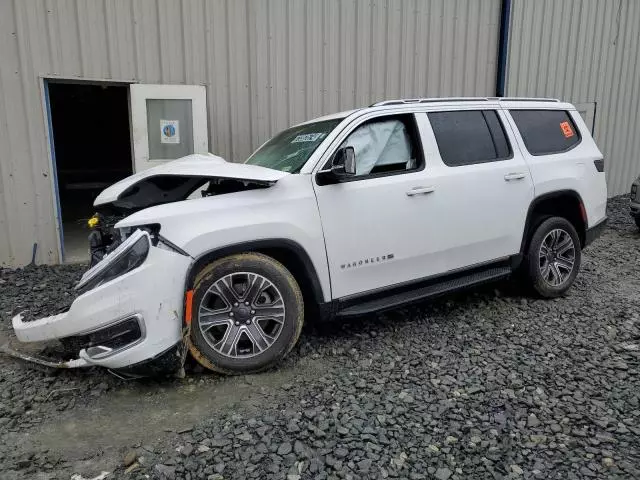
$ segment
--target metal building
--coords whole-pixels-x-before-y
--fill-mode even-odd
[[[605,156],[608,190],[611,196],[628,192],[633,181],[640,173],[640,66],[640,3],[636,0],[566,0],[559,2],[552,0],[514,0],[512,5],[506,92],[509,96],[536,96],[562,98],[576,105],[592,128],[595,140]]]
[[[229,160],[242,161],[262,142],[286,126],[324,114],[369,104],[387,98],[427,96],[492,96],[498,93],[559,97],[581,104],[581,112],[594,123],[596,138],[606,155],[611,194],[624,193],[640,162],[633,154],[638,142],[638,41],[640,6],[633,0],[568,0],[563,2],[530,0],[275,0],[0,0],[0,265],[20,266],[31,262],[34,250],[36,263],[56,263],[63,259],[65,245],[71,247],[83,216],[90,215],[90,199],[104,184],[180,152],[211,151]]]

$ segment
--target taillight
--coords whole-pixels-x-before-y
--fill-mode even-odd
[[[596,159],[598,160],[594,160],[594,164],[598,172],[604,172],[604,159]]]

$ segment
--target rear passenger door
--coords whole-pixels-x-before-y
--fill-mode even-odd
[[[432,247],[441,252],[446,262],[447,270],[454,270],[508,257],[519,252],[528,208],[534,193],[530,172],[512,137],[505,114],[499,107],[482,109],[432,110],[423,115],[422,128],[429,172],[435,192],[430,198],[431,210],[436,216],[430,221],[437,233],[432,238]]]

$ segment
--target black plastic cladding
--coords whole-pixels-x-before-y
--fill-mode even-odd
[[[532,220],[534,216],[534,212],[537,206],[544,201],[553,199],[558,197],[569,196],[574,198],[582,206],[585,204],[579,194],[573,190],[559,190],[561,191],[549,192],[533,199],[528,209],[521,246],[521,254],[524,254],[530,235],[531,228],[535,228],[535,225],[532,225]],[[586,219],[582,219],[584,224],[584,230],[582,231],[576,229],[581,240],[584,244],[585,236],[585,232],[588,227]],[[582,218],[582,213],[580,213],[581,217]]]
[[[185,286],[185,291],[188,291],[193,285],[195,278],[201,267],[215,260],[229,255],[246,252],[260,252],[272,249],[278,249],[287,251],[294,255],[296,259],[302,263],[306,271],[306,275],[309,281],[315,302],[318,304],[324,303],[324,296],[316,270],[310,258],[302,246],[292,240],[286,239],[269,239],[267,240],[258,240],[230,245],[210,251],[198,257],[192,264],[187,274]]]

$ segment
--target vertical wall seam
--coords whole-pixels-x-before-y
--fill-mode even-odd
[[[113,77],[113,70],[111,44],[112,35],[111,28],[111,23],[109,20],[109,15],[107,11],[107,0],[102,0],[102,9],[103,17],[102,19],[104,23],[106,41],[105,44],[106,52],[107,72],[107,76],[111,78]]]
[[[255,27],[251,28],[249,11],[250,13],[250,7],[249,0],[245,0],[245,9],[246,13],[245,17],[246,21],[247,49],[247,65],[248,101],[248,112],[249,134],[252,141],[251,145],[253,149],[253,137],[254,139],[253,130],[253,111],[252,84],[253,86],[252,77],[252,63],[255,52],[252,52],[252,45],[250,32],[255,32]]]

